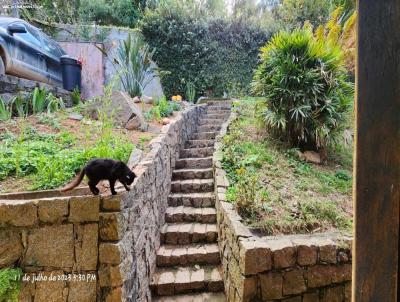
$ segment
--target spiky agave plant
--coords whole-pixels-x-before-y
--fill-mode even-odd
[[[119,76],[122,87],[131,97],[140,96],[145,88],[155,76],[157,70],[152,64],[152,57],[155,50],[151,51],[149,45],[144,40],[142,36],[138,33],[134,35],[129,34],[128,38],[120,43],[118,50],[118,54],[117,63],[120,67]]]
[[[261,50],[260,56],[261,62],[254,74],[252,89],[255,94],[266,98],[258,112],[267,128],[277,136],[287,141],[293,146],[304,148],[311,148],[317,150],[325,148],[327,144],[333,142],[335,135],[351,102],[353,91],[352,84],[347,82],[345,70],[343,66],[343,58],[341,50],[333,45],[329,45],[321,40],[314,38],[311,31],[304,29],[291,32],[281,32],[274,36]]]

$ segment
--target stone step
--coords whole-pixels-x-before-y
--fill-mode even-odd
[[[194,148],[182,149],[180,152],[180,157],[183,158],[196,158],[212,156],[214,151],[214,147],[207,147],[203,148]]]
[[[217,106],[231,106],[232,102],[233,101],[225,100],[217,100],[211,101],[211,100],[207,102],[207,105],[210,106],[216,105]]]
[[[157,270],[153,278],[151,286],[152,290],[159,296],[170,296],[178,294],[200,292],[200,291],[217,292],[223,291],[224,286],[220,267],[212,266],[203,266],[198,268],[192,267],[164,268]]]
[[[199,122],[199,126],[210,125],[212,125],[221,126],[225,119],[226,118],[220,119],[222,118],[209,118],[203,117]]]
[[[198,126],[197,128],[197,132],[219,132],[220,128],[221,130],[221,125],[201,125],[203,126]]]
[[[169,244],[173,245],[179,244],[202,243],[213,243],[217,242],[217,236],[218,236],[216,224],[187,223],[166,223],[162,228],[160,236],[161,243]]]
[[[213,178],[213,169],[211,168],[207,168],[205,169],[187,169],[173,170],[172,174],[172,178],[173,180],[192,179],[208,179]]]
[[[191,169],[200,168],[211,168],[212,166],[212,155],[211,157],[199,158],[182,158],[175,161],[175,168],[178,169],[184,169],[193,168]]]
[[[178,207],[168,207],[166,211],[165,218],[166,222],[170,223],[187,222],[212,223],[216,223],[216,209],[211,207],[206,207],[202,208],[198,207],[176,206]]]
[[[224,293],[197,293],[199,294],[194,294],[180,295],[170,296],[158,297],[152,300],[155,302],[225,302],[227,301],[225,297]]]
[[[180,206],[182,205],[190,207],[214,207],[215,205],[215,196],[213,192],[209,192],[205,193],[189,193],[185,194],[181,193],[170,194],[168,198],[168,206]]]
[[[160,267],[183,266],[196,265],[216,265],[220,264],[220,257],[218,244],[196,244],[194,245],[185,245],[181,246],[171,245],[164,245],[159,248],[157,252],[157,266]]]
[[[214,180],[215,179],[212,178],[208,179],[189,179],[172,181],[171,184],[171,192],[174,193],[191,193],[208,192],[212,192],[214,189]]]
[[[228,110],[230,111],[231,109],[231,105],[225,105],[227,104],[222,105],[223,104],[219,105],[208,105],[207,108],[206,106],[207,110]]]
[[[196,140],[211,140],[216,138],[217,132],[197,132],[192,135],[191,139]]]
[[[214,140],[188,140],[185,145],[186,148],[198,148],[213,147],[215,142]]]

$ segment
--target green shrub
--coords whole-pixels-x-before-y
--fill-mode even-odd
[[[12,113],[12,109],[10,105],[11,104],[6,103],[1,97],[0,100],[0,121],[6,121],[10,119],[11,119]]]
[[[19,268],[5,268],[0,270],[0,302],[18,302],[18,296],[20,291],[22,274],[22,270]]]
[[[256,71],[252,85],[253,92],[264,98],[263,106],[259,109],[259,114],[266,126],[272,133],[288,142],[293,146],[315,150],[322,149],[328,144],[334,141],[336,132],[340,127],[351,102],[353,93],[352,84],[347,82],[341,50],[334,46],[329,46],[322,41],[314,38],[311,32],[304,30],[296,30],[292,32],[281,32],[273,37],[271,41],[261,48],[260,58],[261,62]]]
[[[241,83],[241,89],[247,93],[252,78],[253,70],[257,65],[257,58],[258,48],[268,40],[270,33],[244,22],[215,19],[207,19],[194,13],[188,14],[178,9],[166,9],[158,8],[152,11],[147,11],[140,24],[141,30],[146,40],[155,51],[154,58],[158,66],[169,73],[161,78],[164,91],[168,97],[176,94],[185,95],[188,99],[186,83],[191,82],[196,88],[195,97],[207,94],[214,96],[221,96],[230,89],[233,83]]]
[[[148,120],[154,119],[158,121],[160,121],[162,117],[167,117],[172,115],[174,111],[178,111],[182,108],[180,106],[177,102],[169,101],[167,100],[165,96],[163,96],[158,100],[156,101],[153,108],[152,108],[144,114],[145,119]]]

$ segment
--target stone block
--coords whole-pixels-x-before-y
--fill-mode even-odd
[[[297,257],[297,261],[299,265],[304,266],[309,266],[314,265],[316,264],[318,255],[317,254],[317,247],[314,245],[299,245],[297,248],[297,253],[298,251]]]
[[[75,301],[84,302],[91,302],[96,301],[97,290],[97,286],[96,281],[72,281],[74,282],[69,282],[69,287],[68,302],[77,302]]]
[[[336,255],[336,247],[334,244],[331,244],[327,245],[323,245],[319,247],[319,257],[321,262],[336,264],[337,260]]]
[[[302,302],[319,302],[319,293],[317,292],[313,292],[311,293],[307,293],[303,294],[303,298]]]
[[[38,204],[38,210],[39,220],[46,223],[53,223],[60,222],[64,220],[68,214],[68,200],[66,199],[58,199],[54,200],[40,200]]]
[[[24,201],[12,201],[12,203],[5,201],[0,202],[0,227],[10,226],[23,227],[33,226],[33,225],[37,224],[38,219],[37,214],[37,207],[34,202]]]
[[[283,274],[283,295],[290,295],[299,294],[305,292],[307,289],[306,284],[304,278],[304,271],[300,269],[296,269],[294,270],[288,271]]]
[[[104,211],[120,211],[121,209],[121,196],[119,195],[110,195],[108,196],[103,196],[101,199],[101,209]]]
[[[346,281],[350,281],[352,276],[352,265],[350,264],[345,264],[341,265],[337,265],[339,266],[332,267],[332,282],[335,283],[341,283]]]
[[[108,265],[104,264],[101,264],[98,271],[99,279],[99,286],[102,287],[114,287],[121,286],[122,284],[122,279],[119,265],[117,266]]]
[[[74,222],[92,222],[99,221],[99,217],[100,197],[98,196],[83,196],[81,197],[71,197],[70,202],[70,206],[69,221]]]
[[[99,248],[99,261],[100,263],[117,265],[121,263],[121,259],[120,248],[119,244],[113,243],[100,243]]]
[[[280,238],[282,239],[269,240],[268,245],[273,254],[273,261],[275,269],[287,268],[295,266],[296,262],[296,248],[288,239]]]
[[[240,246],[240,256],[239,261],[242,274],[246,275],[253,275],[262,272],[270,270],[272,267],[272,257],[271,252],[267,246],[263,242],[253,241],[249,241],[241,240],[239,244]]]
[[[317,265],[312,267],[308,268],[307,277],[308,283],[308,287],[312,288],[323,287],[331,284],[332,282],[332,267],[328,265]]]
[[[23,260],[23,266],[46,266],[60,268],[72,268],[74,261],[74,243],[73,224],[68,225],[46,226],[28,231],[28,244],[25,256]]]
[[[342,302],[344,299],[344,286],[338,286],[334,287],[329,287],[325,289],[322,291],[323,293],[321,300],[321,302]]]
[[[100,239],[103,241],[113,241],[120,240],[122,235],[119,226],[120,214],[118,213],[101,213],[100,215],[99,226],[99,231]]]
[[[65,302],[67,298],[68,294],[68,289],[65,281],[46,281],[42,281],[36,282],[36,286],[35,297],[34,302],[46,302],[50,301],[55,302]],[[55,276],[59,276],[64,275],[64,271],[53,271],[51,272],[44,272],[40,273],[48,278],[52,275]]]
[[[79,271],[83,270],[88,271],[97,269],[98,249],[98,224],[86,224],[84,225],[75,225],[75,256],[76,260],[75,269]]]
[[[118,288],[114,288],[107,290],[107,293],[105,294],[104,301],[107,302],[119,302],[123,301],[122,298],[122,291],[120,287],[116,287]]]
[[[300,296],[295,296],[297,297],[291,297],[280,301],[284,302],[282,301],[287,302],[302,302],[302,297]]]
[[[0,233],[0,269],[4,267],[10,266],[22,257],[23,249],[22,240],[21,242],[21,237],[18,231],[14,230],[1,230]]]
[[[267,301],[275,299],[281,299],[283,296],[283,278],[281,273],[279,272],[271,272],[267,273],[259,274],[259,282],[261,289],[262,302],[263,301]]]

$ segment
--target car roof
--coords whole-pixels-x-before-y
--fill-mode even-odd
[[[0,16],[0,23],[11,23],[16,21],[25,22],[24,20],[17,18],[10,17],[6,16]]]

